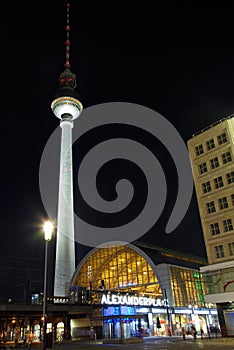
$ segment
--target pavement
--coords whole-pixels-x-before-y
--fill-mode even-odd
[[[208,336],[204,336],[202,339],[200,336],[197,336],[197,340],[205,342],[214,343],[214,344],[219,343],[223,344],[226,343],[233,344],[234,346],[234,337],[229,337],[225,338],[220,336],[211,336],[209,339]],[[159,337],[155,336],[153,337],[146,337],[143,339],[145,344],[146,343],[149,342],[154,341],[154,342],[158,340],[159,341],[163,339],[163,338],[168,339],[172,339],[170,340],[177,339],[182,339],[182,336],[175,336],[169,337],[167,336],[163,337]],[[193,336],[191,335],[186,335],[185,341],[188,340],[193,340]]]
[[[233,349],[234,347],[234,337],[230,337],[226,338],[219,337],[217,338],[210,338],[212,339],[207,338],[203,339],[203,341],[210,342],[217,344],[223,344],[227,343],[229,344],[233,344]]]
[[[120,344],[114,343],[105,344],[102,339],[97,339],[96,341],[90,340],[85,341],[81,341],[76,340],[72,341],[65,341],[61,343],[54,342],[53,348],[59,350],[69,350],[78,349],[86,345],[90,348],[101,347],[103,344],[106,348],[114,346],[122,347],[131,345],[137,348],[140,346],[140,349],[144,345],[157,344],[164,342],[173,343],[195,344],[196,342],[200,344],[204,344],[204,346],[213,344],[219,346],[223,349],[223,347],[230,346],[234,349],[234,337],[222,338],[224,337],[211,337],[210,339],[207,337],[203,337],[203,340],[199,335],[196,340],[194,340],[192,336],[188,335],[184,341],[181,336],[177,336],[167,337],[169,336],[161,337],[156,336],[152,337],[144,337],[142,343],[130,344]],[[41,348],[40,341],[36,343],[31,343],[30,347],[26,347],[18,346],[18,350],[22,349],[30,350],[31,348],[37,350]],[[14,349],[14,342],[8,342],[4,345],[6,350]],[[5,349],[1,345],[0,348]]]
[[[142,343],[130,344],[109,343],[107,345],[102,339],[98,339],[95,341],[78,341],[62,342],[61,344],[55,343],[53,347],[58,349],[59,347],[59,350],[71,350],[76,347],[79,348],[79,345],[85,344],[88,345],[95,345],[99,346],[103,344],[103,346],[107,347],[112,345],[115,346],[127,346],[134,346],[138,347],[138,346],[142,347],[143,343],[144,345],[155,343],[153,344],[164,342],[162,341],[179,342],[177,341],[184,342],[186,345],[186,340],[188,343],[195,342],[199,342],[199,344],[205,343],[203,344],[206,345],[207,344],[212,345],[210,344],[217,345],[224,346],[229,345],[233,346],[233,350],[234,348],[234,337],[222,338],[224,337],[210,337],[212,338],[205,337],[204,336],[202,340],[198,335],[197,340],[194,341],[193,337],[191,336],[186,336],[186,339],[183,341],[181,336],[175,336],[169,337],[167,336],[163,337],[159,337],[156,336],[152,337],[147,337],[143,338],[143,342]]]

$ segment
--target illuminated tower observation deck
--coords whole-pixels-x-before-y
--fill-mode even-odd
[[[70,71],[69,54],[69,49],[70,45],[69,34],[70,29],[69,20],[69,4],[67,4],[67,20],[66,31],[67,35],[66,46],[66,57],[65,70],[60,74],[59,81],[59,88],[56,92],[51,107],[54,114],[60,119],[61,135],[60,173],[59,182],[58,210],[57,217],[56,257],[55,264],[54,296],[63,297],[68,295],[68,288],[75,269],[75,252],[74,229],[74,216],[73,193],[72,140],[72,134],[73,122],[80,114],[83,108],[76,90],[76,76]]]

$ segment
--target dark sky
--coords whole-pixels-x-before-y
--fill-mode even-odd
[[[72,71],[77,74],[78,86],[84,107],[106,102],[119,101],[136,103],[154,109],[170,121],[178,130],[185,142],[197,131],[216,121],[233,113],[234,105],[234,55],[233,2],[223,3],[188,1],[143,2],[123,1],[113,2],[71,1],[71,59]],[[47,140],[59,123],[50,110],[51,98],[57,87],[59,74],[64,69],[65,47],[65,22],[66,10],[65,1],[49,2],[40,1],[29,5],[21,2],[16,5],[10,2],[1,2],[2,47],[1,62],[1,133],[1,244],[0,248],[1,266],[1,283],[11,283],[9,294],[13,295],[11,287],[24,283],[26,269],[30,269],[32,281],[40,280],[43,267],[44,247],[41,225],[47,217],[40,197],[38,176],[41,156]],[[185,218],[173,233],[166,235],[164,229],[176,191],[176,182],[169,176],[171,198],[163,217],[159,221],[141,240],[194,254],[205,256],[205,251],[195,196]],[[141,134],[137,136],[157,153],[162,154],[158,142],[151,140],[147,135]],[[115,135],[108,130],[97,130],[94,136],[98,141],[101,135]],[[89,140],[83,138],[79,145],[81,153],[86,149]],[[135,134],[134,130],[118,130],[120,135]],[[173,166],[167,163],[166,167],[169,174]],[[80,246],[78,251],[81,257],[84,251]],[[127,165],[123,164],[121,169],[127,171]]]

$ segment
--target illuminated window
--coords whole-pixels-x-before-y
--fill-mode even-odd
[[[202,144],[199,145],[195,147],[195,152],[196,156],[198,156],[204,153],[203,147]]]
[[[230,219],[225,219],[227,220],[223,220],[223,225],[225,233],[226,232],[233,230],[232,220]]]
[[[197,306],[202,306],[204,302],[204,297],[203,293],[204,287],[202,279],[200,273],[196,270],[185,268],[180,267],[170,266],[170,274],[172,286],[173,296],[174,302],[174,306],[180,306],[192,304],[196,300]]]
[[[202,183],[202,189],[204,194],[210,192],[211,190],[211,186],[210,181],[205,181],[207,182]]]
[[[206,172],[207,172],[207,166],[205,162],[203,164],[202,162],[199,166],[199,173],[202,174]]]
[[[217,136],[217,140],[219,145],[223,145],[222,144],[227,142],[227,138],[226,133],[223,133]]]
[[[208,151],[214,148],[215,148],[214,139],[213,138],[209,140],[206,142],[207,149]]]
[[[213,159],[210,159],[210,163],[211,169],[215,169],[215,168],[219,167],[219,162],[218,157],[214,157]]]
[[[210,225],[210,230],[212,235],[220,234],[220,231],[218,222],[215,223],[211,224]]]
[[[218,245],[220,246],[216,246],[214,247],[215,255],[216,258],[220,258],[224,257],[224,252],[223,245]]]
[[[115,245],[97,249],[91,254],[83,264],[77,275],[75,285],[83,287],[89,288],[91,283],[93,290],[103,290],[103,288],[111,291],[115,290],[128,291],[132,288],[139,294],[148,293],[147,292],[156,297],[161,296],[160,286],[156,277],[151,267],[141,255],[126,245],[121,246]]]
[[[215,188],[216,189],[220,188],[224,186],[222,176],[218,176],[220,177],[214,178],[214,182]]]
[[[207,214],[209,214],[215,212],[216,210],[215,206],[214,201],[210,201],[212,202],[206,203]]]
[[[228,151],[229,152],[224,152],[226,153],[222,154],[222,158],[223,164],[225,164],[232,161],[231,153]]]
[[[219,209],[221,210],[227,208],[228,208],[228,204],[227,197],[223,197],[219,199],[218,200]]]

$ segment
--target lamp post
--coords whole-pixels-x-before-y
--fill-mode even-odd
[[[49,246],[52,236],[53,229],[53,225],[50,221],[46,221],[43,227],[44,231],[45,247],[45,254],[44,275],[44,283],[43,304],[43,315],[42,336],[42,341],[41,345],[42,350],[46,350],[46,339],[47,319],[47,304],[48,284],[48,270],[49,250]]]
[[[166,304],[167,317],[168,321],[168,335],[171,336],[172,336],[171,331],[171,319],[169,311],[169,304],[167,296],[167,292],[166,289],[163,289],[164,299],[164,301]]]

